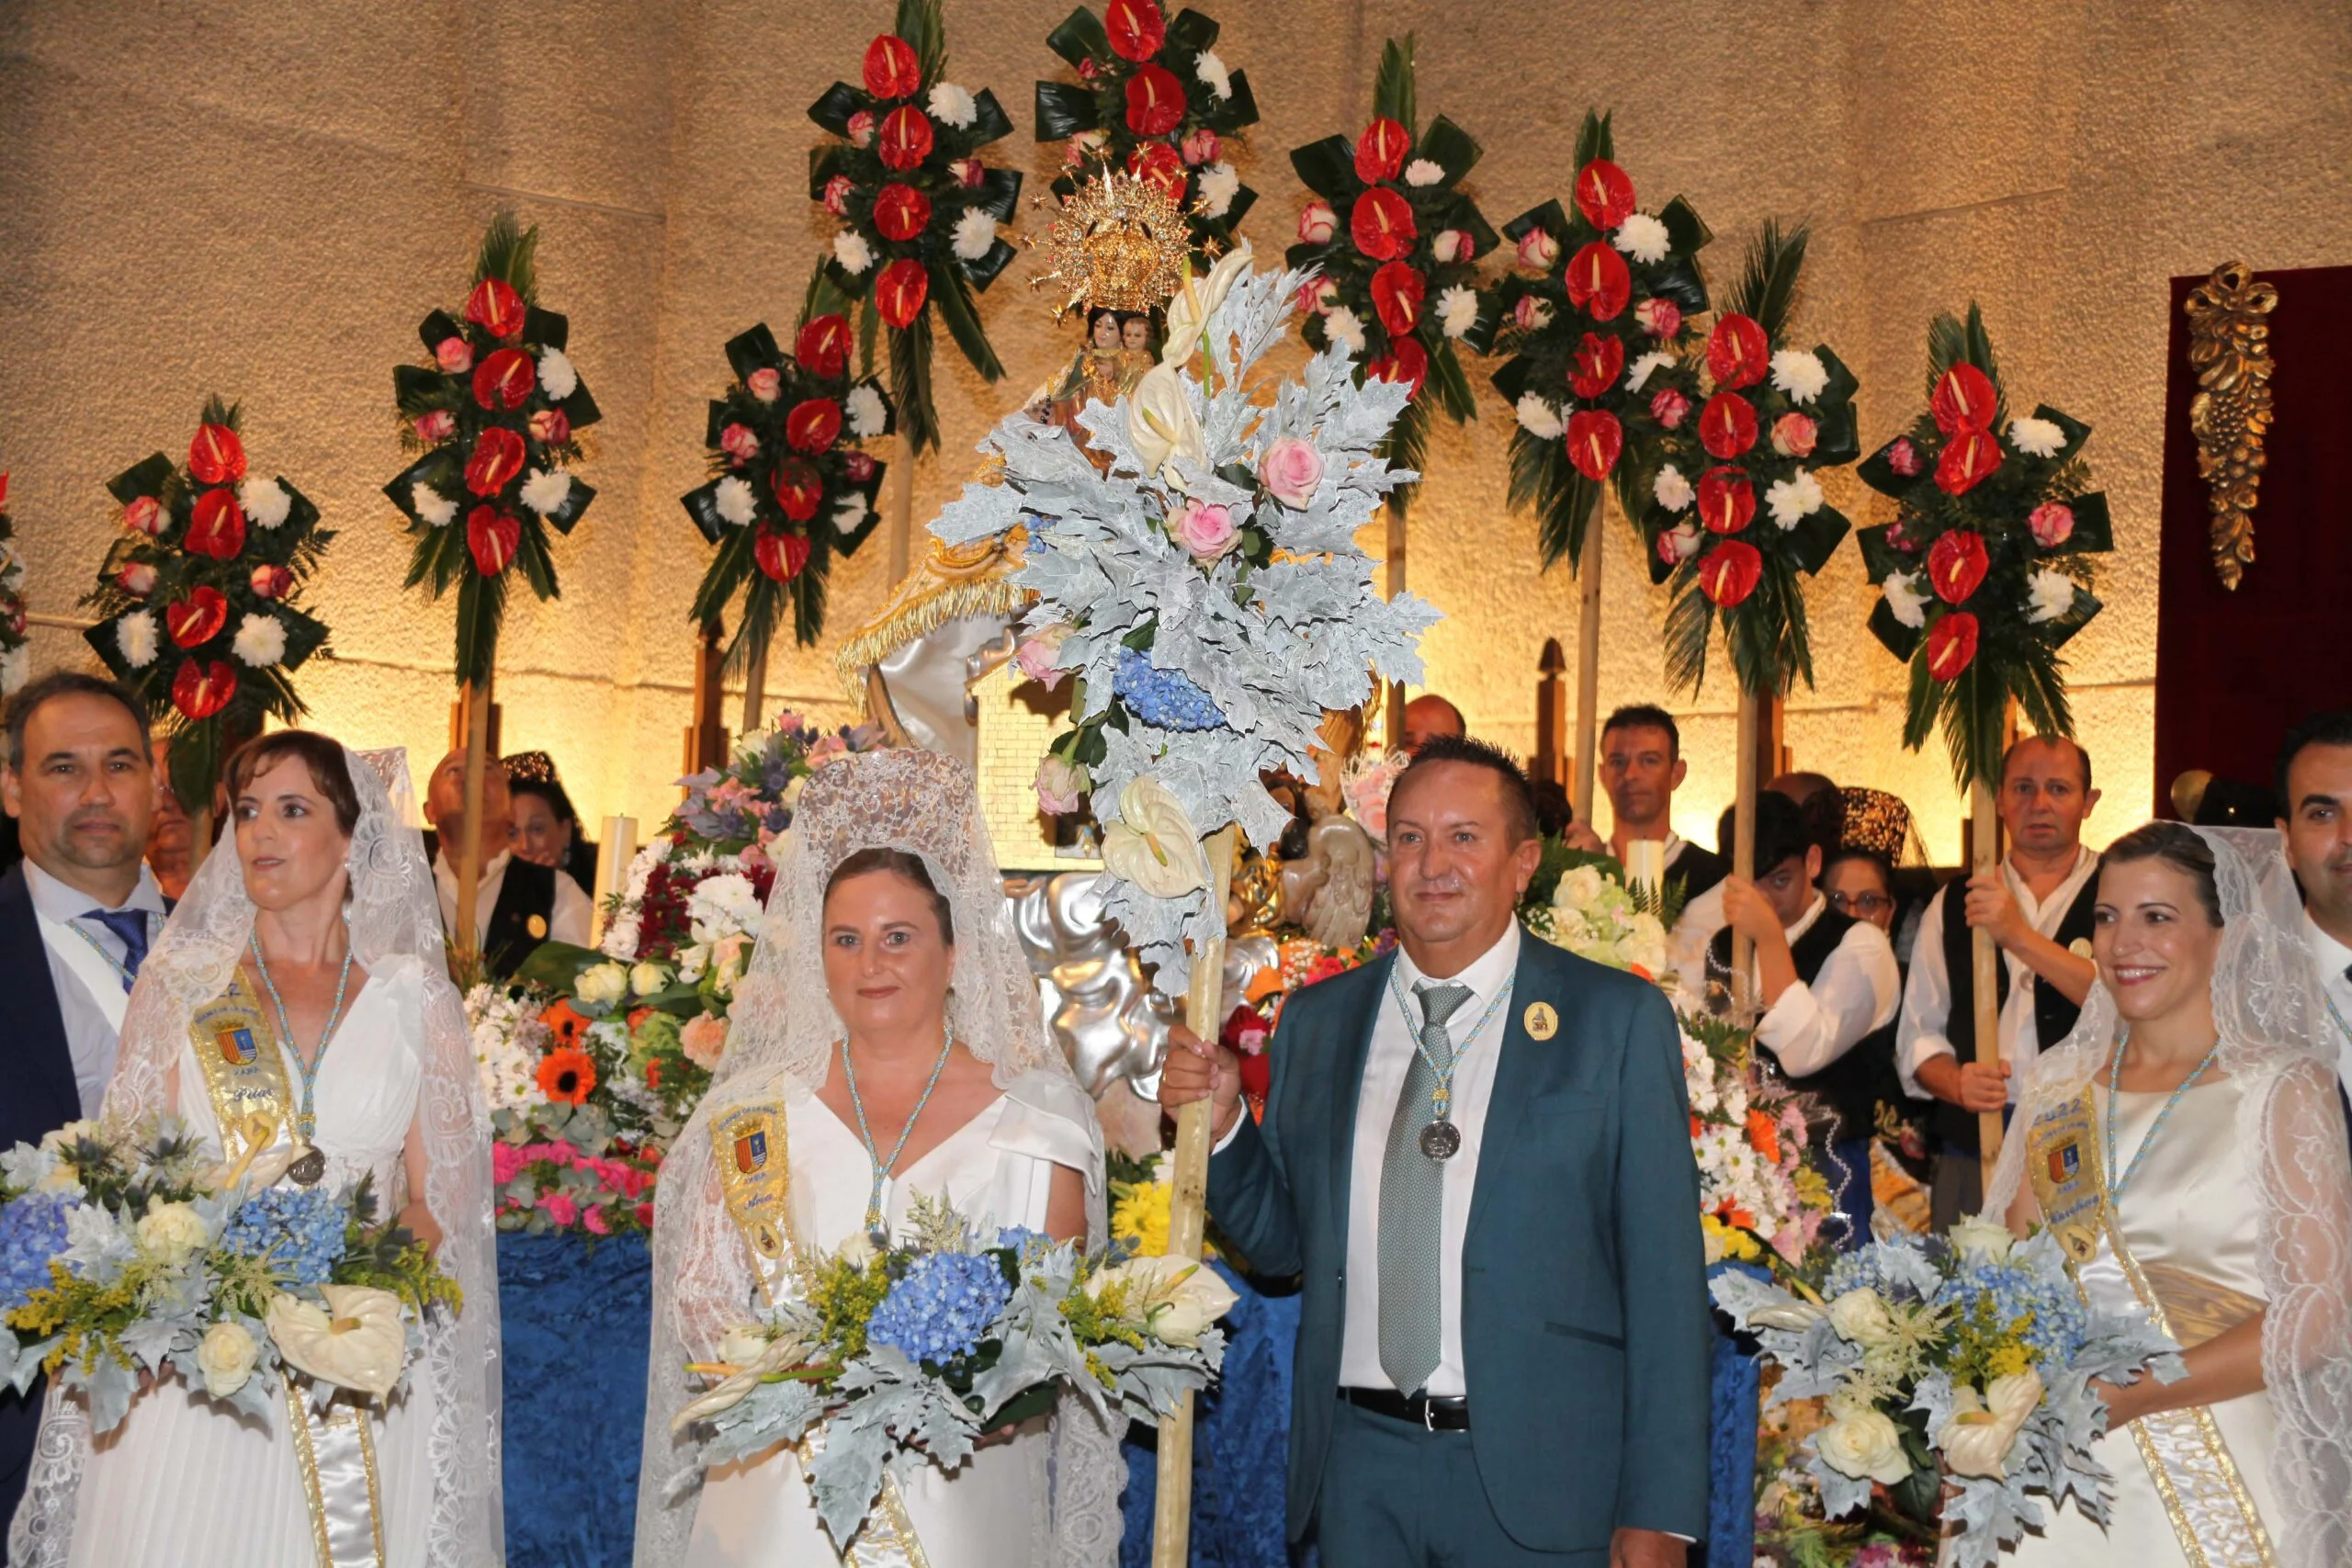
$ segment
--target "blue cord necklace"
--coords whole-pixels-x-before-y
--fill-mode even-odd
[[[248,940],[255,968],[276,1012],[280,1041],[294,1056],[302,1087],[296,1123],[297,1137],[305,1150],[287,1170],[301,1186],[312,1185],[325,1171],[324,1155],[315,1147],[314,1092],[316,1080],[344,1010],[352,956],[347,936],[333,1006],[320,1036],[314,1055],[306,1065],[301,1059],[286,1010],[259,945],[257,931]]]
[[[952,1030],[944,1030],[938,1058],[915,1107],[902,1129],[887,1163],[881,1158],[871,1133],[845,1036],[841,1046],[844,1074],[858,1129],[872,1166],[872,1181],[865,1216],[868,1235],[877,1250],[887,1250],[890,1237],[883,1218],[882,1195],[885,1180],[890,1176],[914,1128],[933,1092],[948,1061],[953,1043]]]
[[[2139,1145],[2129,1166],[2109,1182],[2109,1205],[2119,1213],[2123,1193],[2178,1104],[2216,1061],[2220,1046],[2219,1038],[2193,1071],[2173,1090],[2150,1130]],[[2126,1041],[2118,1041],[2110,1064],[2108,1104],[2105,1116],[2105,1134],[2109,1171],[2116,1171],[2120,1161],[2115,1111],[2120,1095],[2120,1077]]]

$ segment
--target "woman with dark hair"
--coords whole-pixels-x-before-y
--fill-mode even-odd
[[[511,850],[515,859],[565,872],[585,893],[594,897],[598,849],[582,834],[578,814],[561,783],[551,757],[546,751],[528,751],[503,758],[511,801]]]

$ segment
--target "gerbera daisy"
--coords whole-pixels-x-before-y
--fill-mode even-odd
[[[597,1082],[594,1061],[585,1053],[568,1045],[549,1052],[540,1062],[537,1074],[537,1084],[549,1101],[561,1101],[576,1106],[582,1104]]]
[[[590,1025],[590,1020],[573,1009],[568,999],[559,999],[542,1013],[541,1021],[550,1031],[557,1046],[565,1050],[576,1047],[581,1037]]]

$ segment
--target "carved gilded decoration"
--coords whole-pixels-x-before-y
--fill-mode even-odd
[[[2190,323],[2189,362],[2197,370],[2199,388],[2189,406],[2189,423],[2199,444],[2199,470],[2209,485],[2210,538],[2215,570],[2225,589],[2234,590],[2255,556],[2253,515],[2261,472],[2267,463],[2262,445],[2273,417],[2268,316],[2278,301],[2274,286],[2256,279],[2246,264],[2231,261],[2188,295],[2183,307]]]

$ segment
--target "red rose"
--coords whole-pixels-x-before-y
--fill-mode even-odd
[[[122,522],[127,529],[153,536],[160,534],[164,520],[158,499],[151,496],[138,496],[125,505]]]
[[[754,542],[755,561],[761,570],[778,582],[789,582],[804,569],[811,552],[811,544],[808,537],[797,533],[764,533]]]
[[[249,586],[255,596],[264,600],[277,600],[283,598],[292,586],[292,575],[286,567],[264,564],[254,568],[249,580]]]
[[[794,357],[804,369],[818,377],[830,379],[843,374],[851,345],[851,333],[844,315],[828,314],[812,318],[801,327],[796,342]]]
[[[846,218],[848,214],[848,198],[855,187],[848,176],[837,174],[828,180],[821,201],[829,213],[837,218]]]
[[[496,350],[482,360],[474,372],[472,387],[476,402],[485,410],[514,410],[521,407],[537,386],[536,368],[529,355],[517,347]]]
[[[920,235],[929,224],[932,215],[932,205],[928,197],[920,191],[902,183],[893,182],[883,186],[874,202],[873,218],[876,227],[885,239],[896,242],[910,241]]]
[[[1132,175],[1166,195],[1172,203],[1182,204],[1189,176],[1179,153],[1163,142],[1151,142],[1138,148],[1128,157],[1126,170]]]
[[[1781,416],[1772,423],[1771,441],[1774,450],[1781,456],[1801,458],[1810,456],[1817,442],[1817,424],[1813,419],[1801,413],[1790,412]]]
[[[189,449],[189,469],[199,483],[209,485],[233,483],[246,475],[246,457],[237,433],[224,424],[200,424]]]
[[[921,260],[907,258],[893,263],[879,274],[873,288],[877,310],[888,324],[901,331],[908,327],[923,310],[928,293],[928,274]]]
[[[190,650],[214,638],[226,625],[227,599],[216,587],[199,586],[193,589],[188,598],[165,606],[164,613],[165,626],[175,645]]]
[[[1113,0],[1104,12],[1104,27],[1111,47],[1121,58],[1138,62],[1151,61],[1165,45],[1166,28],[1164,16],[1155,0]]]
[[[1672,300],[1660,296],[1643,300],[1635,307],[1635,320],[1644,331],[1653,337],[1660,339],[1670,339],[1679,333],[1682,323],[1681,309]]]
[[[901,172],[918,168],[933,150],[934,135],[931,121],[922,110],[911,105],[904,105],[891,112],[881,123],[878,142],[878,155],[887,168]]]
[[[1995,417],[1996,395],[1990,378],[1976,367],[1962,362],[1951,367],[1938,381],[1931,397],[1931,412],[1939,431],[1949,435],[1962,429],[1987,431]]]
[[[244,518],[234,491],[225,486],[203,491],[197,499],[183,545],[187,551],[224,561],[236,558],[245,540]]]
[[[1744,469],[1735,466],[1718,466],[1702,475],[1697,490],[1697,502],[1702,525],[1713,533],[1728,536],[1741,532],[1751,524],[1757,508],[1750,478]]]
[[[1979,629],[1977,617],[1966,612],[1952,611],[1942,615],[1928,629],[1927,642],[1928,672],[1935,681],[1948,682],[1955,679],[1972,663],[1977,650]]]
[[[520,435],[505,427],[494,426],[482,430],[464,474],[469,492],[479,497],[494,496],[521,473],[526,460],[526,446]]]
[[[1689,399],[1675,388],[1661,388],[1650,400],[1651,415],[1667,430],[1678,430],[1689,412]]]
[[[1199,127],[1185,135],[1181,145],[1182,156],[1188,166],[1197,167],[1215,162],[1218,155],[1221,144],[1217,133],[1206,127]]]
[[[863,81],[867,92],[877,100],[890,100],[912,97],[922,87],[921,65],[914,50],[906,40],[889,33],[875,37],[866,50],[863,63]]]
[[[1625,258],[1608,243],[1596,241],[1585,245],[1571,258],[1563,278],[1571,305],[1587,310],[1594,321],[1610,321],[1623,311],[1630,301],[1631,279]]]
[[[734,467],[741,468],[756,456],[761,445],[757,434],[750,426],[738,423],[729,423],[720,431],[719,446]]]
[[[447,410],[433,410],[418,415],[413,423],[414,434],[421,443],[432,446],[447,439],[455,433],[456,423],[454,414]]]
[[[182,664],[173,681],[172,699],[175,707],[192,723],[216,715],[233,698],[238,682],[233,669],[223,660],[202,661],[191,659]]]
[[[154,589],[158,576],[157,570],[153,564],[134,561],[127,563],[119,569],[116,577],[117,585],[126,593],[133,597],[143,598]]]
[[[1374,118],[1357,142],[1354,153],[1354,167],[1358,177],[1367,185],[1397,178],[1411,145],[1411,138],[1402,124],[1395,119],[1383,117]]]
[[[1389,354],[1373,361],[1365,367],[1367,379],[1379,379],[1408,385],[1408,397],[1418,395],[1427,378],[1428,359],[1426,350],[1415,336],[1392,337]]]
[[[1566,422],[1565,433],[1566,450],[1573,466],[1585,477],[1597,482],[1611,474],[1622,453],[1623,442],[1623,426],[1615,415],[1605,411],[1587,410],[1573,413]]]
[[[1706,354],[1709,369],[1720,389],[1736,391],[1761,381],[1768,372],[1770,356],[1769,339],[1758,323],[1746,315],[1732,313],[1720,317],[1710,334]]]
[[[1928,559],[1928,577],[1935,593],[1954,606],[1965,603],[1983,582],[1989,568],[1988,551],[1980,535],[1972,530],[1955,530],[1940,536],[1929,548]]]
[[[2003,461],[1997,442],[1988,431],[1963,426],[1954,433],[1939,457],[1934,479],[1938,488],[1955,497],[1964,494],[1995,471]]]
[[[861,109],[850,117],[845,127],[846,137],[851,145],[862,150],[870,146],[874,139],[876,119],[871,110]]]
[[[1390,261],[1375,270],[1369,286],[1375,312],[1385,331],[1394,338],[1411,334],[1419,318],[1427,287],[1421,274],[1406,261]]]
[[[1588,333],[1581,339],[1570,373],[1570,387],[1577,397],[1589,400],[1599,398],[1614,384],[1623,369],[1624,356],[1623,344],[1617,337]]]
[[[1160,137],[1176,130],[1185,115],[1186,104],[1182,84],[1171,72],[1155,62],[1140,64],[1125,84],[1125,118],[1128,129],[1141,136]]]
[[[820,475],[813,465],[800,457],[788,457],[779,463],[771,477],[772,492],[787,517],[796,522],[807,522],[812,518],[822,498],[823,487]]]
[[[874,458],[860,451],[852,450],[843,454],[842,458],[845,475],[854,483],[862,484],[873,478],[877,466]]]
[[[529,422],[531,435],[544,445],[558,446],[569,440],[571,433],[568,416],[561,409],[546,409],[534,413]]]
[[[1606,232],[1618,227],[1634,210],[1635,193],[1629,176],[1617,165],[1606,159],[1594,159],[1578,173],[1574,188],[1574,201],[1578,210],[1595,229]]]
[[[787,415],[785,426],[787,443],[795,450],[810,454],[823,453],[831,446],[842,429],[842,414],[840,405],[829,397],[801,400]]]
[[[521,296],[513,287],[502,279],[490,277],[479,284],[469,297],[463,311],[466,320],[481,326],[493,337],[502,340],[514,338],[523,331],[526,310]]]
[[[1378,262],[1395,259],[1409,254],[1418,234],[1412,209],[1404,197],[1387,188],[1376,187],[1364,193],[1355,203],[1351,219],[1351,235],[1359,252]]]
[[[1735,608],[1752,593],[1761,579],[1761,554],[1751,545],[1736,539],[1721,542],[1698,566],[1698,580],[1703,594],[1720,609]]]
[[[478,570],[484,577],[497,577],[513,559],[520,544],[520,522],[513,514],[486,504],[474,507],[468,517],[468,545]]]
[[[1709,399],[1701,412],[1699,428],[1702,444],[1710,456],[1726,461],[1742,456],[1755,445],[1758,431],[1756,414],[1748,401],[1736,393],[1719,391]]]
[[[441,340],[435,349],[435,363],[440,369],[450,374],[462,374],[471,369],[474,360],[472,345],[465,336],[454,334]]]

